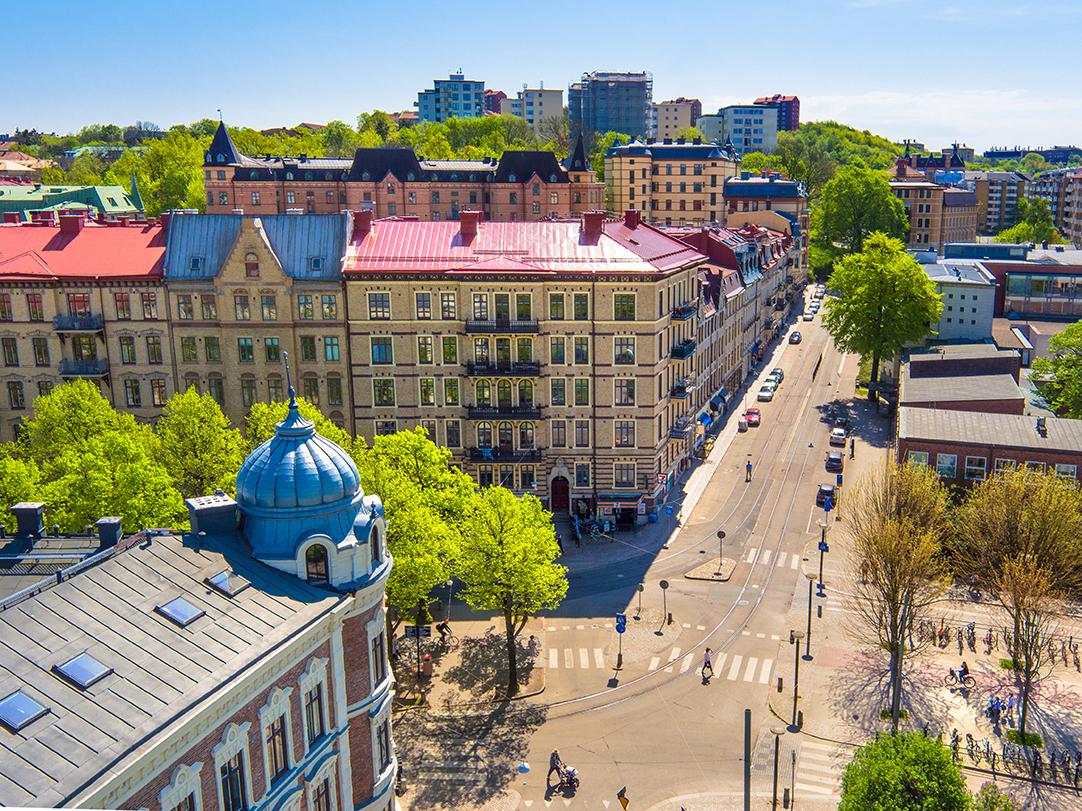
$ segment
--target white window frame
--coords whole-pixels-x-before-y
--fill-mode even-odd
[[[194,811],[202,811],[202,794],[201,771],[203,766],[203,762],[197,762],[187,765],[181,764],[174,769],[169,783],[159,794],[159,805],[162,811],[170,811],[180,805],[183,800],[189,796],[194,796]]]
[[[329,780],[329,795],[331,811],[337,811],[338,807],[337,796],[337,787],[336,783],[338,755],[336,751],[323,764],[313,777],[305,780],[306,788],[306,806],[309,810],[314,808],[314,789],[325,779]]]
[[[957,478],[957,470],[958,454],[937,453],[936,458],[936,472],[938,476],[946,478],[945,474],[941,471],[940,466],[943,461],[950,458],[953,471],[949,478],[953,479]]]
[[[987,465],[987,458],[982,456],[966,456],[964,471],[966,481],[982,481],[986,479],[988,474]],[[970,460],[979,460],[982,464],[980,476],[970,476]]]
[[[268,696],[267,701],[258,711],[260,722],[260,737],[263,761],[266,790],[270,792],[273,775],[269,771],[269,754],[267,738],[267,731],[270,725],[280,717],[284,717],[287,760],[285,770],[289,771],[295,764],[292,736],[291,713],[291,704],[290,697],[294,688],[290,686],[286,687],[276,686]]]
[[[390,719],[392,702],[387,699],[379,712],[370,717],[370,736],[373,782],[374,786],[382,782],[394,774],[396,759],[393,729],[389,723]],[[379,762],[379,751],[377,731],[386,722],[388,726],[388,740],[390,756],[390,761],[386,771],[381,771],[381,766]]]
[[[307,714],[305,708],[305,704],[308,693],[317,687],[321,686],[321,710],[324,734],[329,734],[331,728],[328,705],[329,699],[327,683],[327,658],[312,657],[309,661],[305,670],[298,679],[301,718],[303,730],[303,742],[305,755],[309,754],[310,748],[309,740],[311,733],[307,725]]]
[[[637,377],[618,377],[613,379],[612,398],[613,405],[616,407],[626,407],[628,408],[637,406]],[[629,382],[632,382],[632,402],[619,402],[617,394],[620,384]]]
[[[1042,473],[1046,472],[1047,464],[1043,462],[1039,461],[1027,460],[1025,463],[1025,469],[1028,471]]]
[[[365,627],[368,658],[371,666],[371,659],[372,642],[377,635],[386,632],[386,610],[382,605]],[[368,668],[369,672],[370,692],[374,694],[380,687],[390,681],[392,677],[392,670],[389,657],[389,642],[385,636],[384,643],[385,648],[384,655],[384,660],[386,664],[384,680],[375,682],[375,676],[372,666]]]
[[[1073,464],[1059,463],[1054,464],[1055,476],[1066,479],[1077,480],[1077,465]]]
[[[1012,459],[1004,458],[996,458],[994,461],[993,473],[997,474],[1017,469],[1017,461]]]
[[[212,754],[214,762],[214,778],[219,809],[224,808],[224,798],[222,793],[221,776],[220,770],[223,765],[239,753],[244,756],[243,777],[248,805],[253,806],[255,801],[252,789],[252,767],[249,732],[252,723],[247,721],[241,724],[231,723],[227,726],[219,743],[212,748]]]
[[[929,466],[930,460],[930,454],[928,451],[916,450],[909,450],[906,457],[906,461],[925,466]]]

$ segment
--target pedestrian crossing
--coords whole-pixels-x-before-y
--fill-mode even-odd
[[[775,557],[773,549],[762,549],[753,547],[748,549],[744,557],[744,562],[753,565],[770,566],[773,560],[773,568],[782,569],[787,568],[793,570],[799,569],[801,556],[794,553],[779,552]]]
[[[731,656],[724,652],[714,655],[713,668],[716,677],[749,683],[768,684],[775,664],[774,659],[736,654]],[[549,670],[612,670],[615,663],[607,658],[603,648],[564,648],[554,647],[549,649],[547,659],[541,659]],[[655,655],[648,661],[647,672],[662,671],[672,674],[684,674],[701,665],[702,651],[685,652],[680,647],[673,647],[667,655]]]
[[[831,797],[839,799],[842,773],[852,753],[844,747],[805,738],[801,744],[795,779],[795,789],[798,796],[802,793],[818,798]]]

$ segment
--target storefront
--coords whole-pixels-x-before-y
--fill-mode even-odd
[[[599,493],[597,498],[598,508],[598,518],[603,521],[609,521],[615,529],[620,530],[634,529],[639,523],[646,521],[647,507],[644,495],[639,493],[629,492],[611,492],[607,493]]]

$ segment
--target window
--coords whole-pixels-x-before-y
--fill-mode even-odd
[[[574,338],[574,364],[585,364],[589,363],[589,338],[585,336],[579,336]]]
[[[477,320],[486,320],[489,318],[488,299],[487,294],[481,293],[473,293],[473,318]]]
[[[268,363],[278,363],[281,359],[281,353],[279,341],[278,337],[267,337],[263,340],[265,351],[265,358]]]
[[[590,468],[589,464],[581,463],[575,465],[575,487],[586,488],[590,486]]]
[[[37,293],[31,293],[26,296],[29,312],[29,321],[44,321],[44,312],[42,295]],[[130,318],[130,309],[129,307],[127,318]],[[118,320],[122,319],[118,311]],[[127,294],[116,294],[121,295],[127,296]]]
[[[33,337],[32,344],[35,366],[42,367],[46,367],[50,365],[50,354],[48,344],[48,339],[44,337]],[[125,338],[129,344],[131,352],[131,360],[125,362],[130,363],[134,363],[134,339],[130,336],[122,336],[120,341],[122,356],[123,357],[125,346]]]
[[[516,341],[516,360],[521,363],[528,363],[533,361],[533,342],[531,338],[518,338]]]
[[[146,292],[141,294],[141,298],[143,313],[143,318],[147,320],[156,320],[158,317],[158,307],[155,293]]]
[[[371,347],[371,361],[373,365],[379,365],[390,364],[393,362],[392,341],[391,337],[373,337],[370,339]]]
[[[442,338],[442,351],[443,363],[448,364],[458,364],[458,342],[456,337],[451,336]]]
[[[124,386],[126,405],[129,407],[141,407],[141,388],[138,380],[134,379],[124,379]]]
[[[341,405],[343,401],[342,398],[342,383],[341,378],[332,375],[327,377],[327,397],[329,405]]]
[[[460,397],[459,382],[457,378],[444,378],[444,401],[445,405],[456,406],[460,404]]]
[[[12,409],[23,409],[25,405],[24,387],[22,381],[8,381],[7,386],[9,404]]]
[[[302,382],[304,398],[313,404],[318,405],[320,401],[319,384],[318,378],[313,375],[305,377]]]
[[[614,392],[615,404],[621,406],[630,406],[635,405],[635,379],[617,379],[615,382]]]
[[[482,422],[477,425],[477,443],[479,448],[491,448],[493,435],[492,430],[492,425],[487,422]]]
[[[1024,464],[1027,470],[1043,474],[1046,466],[1044,462],[1028,461]]]
[[[1063,478],[1073,479],[1077,479],[1077,465],[1056,463],[1054,467],[1056,476]]]
[[[178,319],[183,320],[190,320],[194,319],[194,309],[191,295],[187,294],[177,295],[177,307]]]
[[[260,205],[261,199],[261,192],[252,191],[251,194],[251,202],[254,207]]]
[[[260,299],[261,307],[261,316],[263,321],[272,321],[277,320],[277,314],[276,297],[273,295],[261,295]]]
[[[578,378],[574,380],[575,406],[589,406],[590,392],[589,388],[590,380],[586,378]]]
[[[420,320],[430,320],[432,316],[431,297],[431,293],[425,292],[420,292],[415,294],[416,304],[416,318]]]
[[[552,337],[550,340],[550,363],[555,364],[563,364],[566,362],[565,353],[565,339],[562,337]]]
[[[558,420],[550,423],[550,428],[553,447],[566,447],[566,423],[562,420]]]
[[[315,543],[306,550],[305,555],[306,577],[307,582],[317,585],[326,585],[329,581],[329,566],[327,549],[323,544]]]
[[[388,320],[391,318],[390,299],[390,293],[368,293],[369,307],[369,318],[373,320]]]
[[[589,320],[589,315],[588,293],[575,293],[573,296],[573,315],[575,320]]]
[[[242,363],[249,363],[254,362],[254,351],[253,338],[249,337],[242,337],[237,339],[238,343],[238,360]]]
[[[314,312],[313,299],[312,295],[302,294],[298,296],[298,316],[300,320],[310,320],[314,319]]]
[[[614,485],[619,488],[627,488],[634,487],[635,483],[635,467],[634,463],[622,463],[618,462],[614,464]]]
[[[448,448],[457,448],[461,447],[461,433],[460,422],[457,420],[448,420],[446,424],[446,443]]]
[[[304,700],[305,725],[308,745],[310,746],[325,734],[323,691],[323,683],[319,682],[310,690],[305,693]]]
[[[397,424],[395,420],[377,420],[375,423],[375,436],[394,435],[397,431]]]
[[[417,339],[417,363],[429,364],[434,363],[434,351],[433,338],[430,336],[419,336]]]
[[[614,443],[615,447],[634,447],[635,443],[635,424],[633,420],[614,420]]]
[[[907,461],[914,464],[927,466],[929,463],[929,453],[924,451],[911,451],[908,452]]]
[[[324,346],[324,356],[326,361],[335,362],[340,359],[340,349],[339,338],[336,336],[325,336],[323,340]]]
[[[385,636],[382,631],[372,639],[371,647],[372,651],[371,669],[373,680],[377,685],[386,679],[387,672]],[[378,560],[379,550],[378,552],[379,543],[376,534],[379,531],[373,528],[373,541],[374,557]]]
[[[516,295],[516,318],[519,320],[530,320],[532,317],[532,306],[530,294],[520,293]]]
[[[589,447],[590,441],[589,420],[575,420],[575,443],[576,447]]]
[[[46,396],[52,391],[52,385],[51,381],[45,380],[37,382],[38,396]]]
[[[250,378],[242,378],[240,382],[242,405],[246,408],[252,407],[256,399],[256,389],[255,380]],[[316,399],[313,403],[319,403]]]
[[[288,760],[285,721],[285,715],[280,715],[267,726],[266,734],[267,769],[272,783],[281,777],[289,766]]]
[[[457,317],[456,312],[457,308],[456,303],[456,295],[453,293],[441,293],[440,297],[441,307],[441,318],[445,320],[453,320]]]
[[[566,405],[566,380],[562,378],[550,378],[550,401],[552,406],[561,406]]]
[[[69,315],[74,316],[85,316],[90,314],[89,294],[67,294],[67,302]]]
[[[201,309],[201,313],[203,320],[217,320],[218,316],[217,313],[216,296],[212,294],[205,294],[200,297]]]
[[[181,358],[183,362],[197,362],[197,349],[196,338],[192,336],[183,336],[181,339]]]
[[[95,360],[97,357],[97,349],[95,341],[93,337],[89,335],[75,335],[72,340],[72,354],[76,360]]]
[[[118,320],[131,320],[130,293],[114,293],[114,303]],[[40,295],[36,295],[39,303],[41,299]]]
[[[434,378],[419,378],[420,405],[435,405],[435,382]]]
[[[977,457],[967,456],[965,459],[965,476],[966,480],[982,480],[986,477],[987,459],[983,457]]]
[[[223,811],[246,811],[248,804],[247,800],[246,779],[244,773],[244,761],[242,752],[239,752],[220,766],[220,776]]]
[[[201,617],[206,613],[192,604],[185,597],[177,597],[156,607],[156,611],[174,622],[181,627],[185,627]]]
[[[205,336],[204,341],[205,358],[207,362],[216,363],[221,363],[221,347],[219,337],[215,336]]]
[[[550,293],[549,300],[549,318],[552,320],[564,320],[565,316],[565,296],[561,293]]]
[[[631,321],[635,320],[636,298],[634,293],[618,293],[614,295],[614,320],[627,321]]]
[[[386,719],[379,723],[376,731],[378,764],[380,773],[387,770],[391,763],[391,744],[389,722],[390,721]]]
[[[300,336],[301,361],[316,361],[316,342],[314,336]]]
[[[395,394],[394,379],[378,378],[373,380],[373,401],[375,406],[395,406]]]
[[[234,295],[235,315],[235,319],[239,321],[246,321],[250,320],[250,308],[248,295],[243,294]]]
[[[635,360],[635,338],[632,336],[616,337],[614,343],[614,362],[617,364],[634,364]]]
[[[270,376],[267,381],[268,387],[268,402],[278,402],[283,400],[283,382],[280,377]]]
[[[151,380],[152,405],[156,407],[160,407],[164,406],[167,397],[166,390],[166,384],[165,379],[157,378]]]
[[[0,341],[2,348],[4,365],[8,367],[19,367],[18,351],[16,338],[12,337],[3,337]]]
[[[146,344],[149,364],[159,365],[163,363],[161,336],[146,336]]]
[[[943,478],[954,479],[957,475],[957,454],[952,454],[938,453],[936,460],[936,471],[939,476]]]
[[[490,347],[488,339],[482,338],[476,338],[474,341],[474,361],[478,364],[487,364],[489,360],[489,349]]]

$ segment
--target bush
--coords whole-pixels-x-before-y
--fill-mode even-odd
[[[1039,733],[1027,732],[1023,741],[1017,729],[1008,729],[1006,735],[1007,738],[1010,742],[1039,749],[1043,747],[1043,738]]]
[[[1011,658],[1007,658],[1000,658],[999,663],[1000,667],[1005,670],[1012,671],[1016,668]]]
[[[892,712],[888,707],[880,711],[880,718],[884,720],[888,720],[892,718]],[[900,709],[899,718],[903,720],[908,719],[908,711],[904,709]]]
[[[934,808],[938,811],[963,811],[970,808],[971,800],[958,766],[952,762],[950,751],[938,740],[919,733],[904,733],[893,735],[881,735],[856,751],[843,776],[839,811],[868,811],[875,808],[884,811],[903,811]]]

